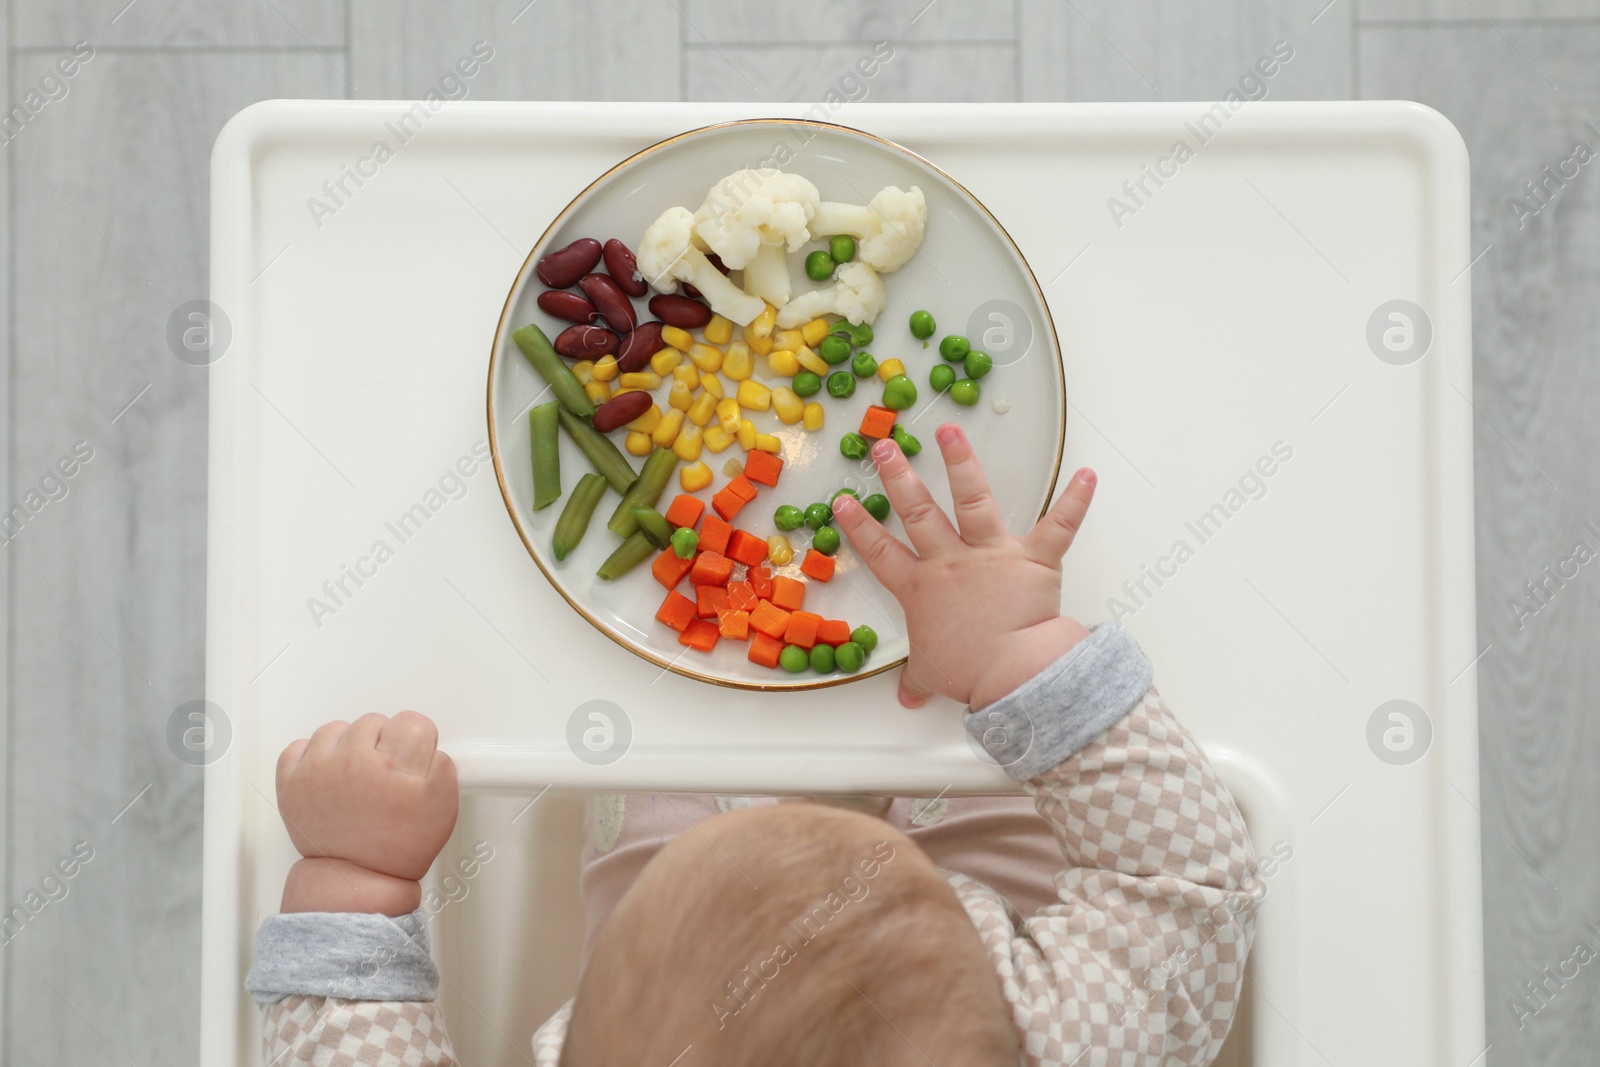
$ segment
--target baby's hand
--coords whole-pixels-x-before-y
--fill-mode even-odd
[[[886,491],[916,552],[891,535],[852,496],[840,496],[834,505],[838,522],[875,576],[903,606],[910,640],[910,657],[899,681],[899,698],[906,707],[918,707],[938,692],[978,709],[993,703],[1044,669],[1089,634],[1085,626],[1060,614],[1061,562],[1085,516],[1095,489],[1095,474],[1087,468],[1078,471],[1050,510],[1024,538],[1011,535],[968,438],[958,426],[945,423],[936,432],[948,474],[959,531],[943,513],[894,441],[882,439],[871,450]]]
[[[276,777],[279,808],[292,841],[305,860],[297,864],[285,892],[284,910],[377,911],[394,912],[414,909],[418,882],[447,841],[456,821],[459,799],[455,767],[447,755],[437,750],[437,729],[428,718],[410,710],[391,717],[369,713],[352,723],[332,722],[290,745],[279,758]]]

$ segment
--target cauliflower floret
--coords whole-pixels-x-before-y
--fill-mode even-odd
[[[737,287],[715,267],[694,244],[694,216],[684,207],[674,207],[666,210],[647,228],[637,247],[637,265],[640,272],[653,287],[662,292],[675,292],[678,281],[686,281],[695,286],[715,312],[740,325],[747,325],[765,310],[765,302]]]
[[[870,325],[885,305],[886,294],[883,284],[876,271],[858,259],[839,265],[833,274],[835,284],[797,296],[779,311],[776,322],[780,328],[795,328],[823,314],[836,314],[853,323]]]
[[[772,169],[762,170],[744,169],[729,175],[714,185],[694,217],[696,233],[729,269],[742,269],[756,256],[762,245],[786,244],[789,253],[797,250],[812,238],[808,227],[821,197],[815,185],[802,176]]]
[[[830,202],[819,203],[811,221],[811,231],[818,236],[846,234],[858,239],[858,259],[881,273],[888,273],[898,269],[910,259],[922,242],[927,219],[926,201],[919,187],[913,186],[906,191],[894,186],[887,186],[876,194],[867,206]]]

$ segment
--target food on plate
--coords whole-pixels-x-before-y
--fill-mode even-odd
[[[612,238],[606,241],[602,248],[602,256],[608,273],[629,297],[644,297],[648,291],[648,285],[638,269],[636,258],[630,249],[618,239]]]
[[[738,325],[746,325],[761,314],[767,302],[737,287],[714,266],[695,243],[694,216],[684,207],[672,207],[663,212],[646,230],[637,253],[639,270],[652,287],[668,293],[680,282],[692,283],[714,311]]]
[[[539,510],[556,501],[562,494],[560,472],[558,430],[560,405],[557,400],[530,408],[529,419],[532,465],[534,480],[534,509]]]
[[[544,256],[536,266],[536,275],[550,289],[565,289],[576,283],[579,278],[593,270],[600,261],[603,249],[599,241],[592,238],[580,238],[563,247]]]
[[[882,273],[889,273],[898,269],[914,255],[922,241],[927,220],[927,206],[921,190],[915,186],[902,190],[894,186],[887,186],[876,194],[866,206],[824,201],[818,204],[811,221],[814,232],[830,235],[847,235],[860,239],[855,252],[861,262]]]
[[[912,313],[909,319],[909,329],[913,336],[920,340],[926,340],[931,337],[936,330],[936,323],[932,314],[925,310],[917,310]]]
[[[778,313],[776,321],[779,327],[793,327],[824,314],[836,314],[853,321],[870,323],[885,306],[886,290],[877,272],[864,262],[854,261],[839,266],[834,273],[832,285],[798,295],[784,305]]]
[[[600,474],[585,473],[571,492],[556,525],[552,540],[553,551],[558,561],[562,560],[574,549],[584,536],[595,508],[605,492],[607,482]]]
[[[756,170],[744,169],[729,175],[714,185],[693,217],[697,236],[729,269],[744,269],[744,291],[778,307],[789,302],[792,284],[785,252],[795,252],[813,237],[809,225],[820,199],[816,186],[802,176],[773,169]]]
[[[543,331],[536,325],[530,324],[514,332],[513,339],[537,374],[544,379],[566,412],[578,417],[589,417],[595,409],[574,374],[560,358]]]

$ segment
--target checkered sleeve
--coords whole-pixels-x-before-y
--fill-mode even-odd
[[[439,1009],[434,1002],[393,1002],[350,1000],[333,997],[291,995],[263,1006],[263,1064],[279,1067],[458,1067]]]
[[[1024,782],[1061,844],[1066,866],[1055,878],[1059,902],[1018,921],[990,891],[958,876],[952,879],[996,964],[1029,1065],[1207,1065],[1217,1056],[1234,1018],[1254,929],[1254,906],[1259,896],[1256,862],[1243,817],[1201,749],[1151,686],[1129,711],[1074,754]]]

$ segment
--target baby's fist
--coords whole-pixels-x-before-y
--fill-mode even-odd
[[[290,745],[279,758],[276,776],[279,808],[294,845],[303,856],[342,860],[400,879],[419,881],[447,841],[457,818],[459,799],[455,766],[447,755],[437,750],[437,730],[431,720],[415,711],[403,711],[392,717],[374,713],[362,716],[353,723],[332,722]]]

